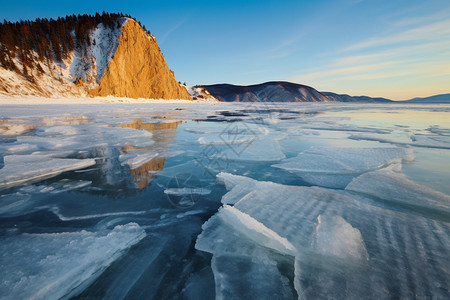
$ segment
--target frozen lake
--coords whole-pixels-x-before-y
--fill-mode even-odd
[[[133,104],[110,103],[106,104],[2,104],[0,110],[0,299],[298,299],[341,299],[390,298],[449,299],[450,288],[450,105],[279,103],[171,103]]]

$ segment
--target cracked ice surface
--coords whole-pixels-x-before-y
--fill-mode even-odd
[[[294,270],[293,282],[299,298],[326,298],[332,294],[339,298],[363,298],[384,297],[397,293],[405,297],[431,294],[443,296],[446,292],[439,287],[445,286],[449,274],[447,269],[446,248],[450,231],[449,223],[394,211],[376,206],[368,199],[353,196],[344,192],[315,187],[297,187],[257,181],[245,177],[222,173],[217,176],[226,186],[229,191],[221,201],[225,203],[234,203],[233,209],[226,206],[206,223],[196,245],[197,249],[213,253],[213,262],[220,261],[226,256],[227,265],[223,264],[212,270],[217,274],[216,287],[224,298],[234,298],[225,291],[234,291],[252,283],[250,278],[245,284],[223,279],[232,277],[235,272],[234,264],[249,263],[260,257],[256,252],[263,251],[267,257],[263,260],[271,264],[285,264],[271,251],[295,257],[295,263],[291,261]],[[264,270],[252,269],[254,279],[268,274]],[[447,235],[427,235],[427,231],[437,231]],[[258,280],[261,290],[271,289]],[[289,279],[289,273],[278,277]],[[392,286],[394,280],[399,286]],[[422,245],[427,245],[426,251]]]
[[[376,169],[394,163],[398,163],[404,161],[414,161],[413,150],[404,148],[351,148],[313,147],[301,153],[297,156],[283,161],[282,163],[273,165],[273,167],[283,169],[296,174],[313,185],[335,188],[343,188],[356,176],[365,172]]]
[[[448,105],[399,105],[291,103],[138,103],[128,99],[128,103],[91,104],[88,99],[78,104],[39,104],[34,106],[19,104],[1,105],[0,117],[0,182],[6,183],[0,191],[0,298],[15,299],[41,298],[112,299],[363,299],[369,298],[432,299],[448,298],[450,215],[449,193],[450,167]],[[114,102],[110,98],[97,101]]]

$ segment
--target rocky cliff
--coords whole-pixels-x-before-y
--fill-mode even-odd
[[[127,20],[121,29],[121,34],[118,39],[118,47],[113,57],[109,62],[97,88],[90,90],[90,94],[94,96],[104,96],[111,95],[134,98],[188,99],[192,99],[186,89],[178,84],[174,77],[174,73],[169,69],[165,60],[154,37],[143,30],[137,22],[133,20]]]
[[[187,90],[176,81],[174,74],[169,68],[160,50],[155,37],[141,27],[139,23],[133,19],[118,16],[108,15],[108,23],[103,16],[97,17],[89,16],[76,16],[73,28],[63,22],[69,18],[55,21],[26,22],[14,27],[21,29],[15,32],[14,40],[16,44],[24,44],[17,35],[22,32],[41,30],[44,41],[32,41],[27,51],[13,44],[7,52],[5,33],[8,24],[4,24],[0,31],[0,57],[0,94],[15,95],[27,95],[51,97],[96,96],[113,96],[135,98],[170,99],[192,99]],[[68,31],[56,30],[59,35],[53,34],[52,29],[52,23]],[[84,28],[80,27],[83,22],[90,24]],[[85,36],[83,43],[79,41],[85,31]],[[42,45],[47,46],[48,50],[42,52]],[[68,43],[66,35],[73,40]],[[50,26],[45,27],[45,22],[49,22]]]

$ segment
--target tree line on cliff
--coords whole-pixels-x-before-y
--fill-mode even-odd
[[[69,56],[71,52],[77,49],[81,51],[96,42],[91,40],[89,33],[101,23],[106,27],[120,27],[120,18],[126,17],[133,19],[130,15],[119,13],[112,13],[104,12],[101,14],[89,15],[85,14],[81,15],[70,15],[56,19],[39,18],[33,21],[25,21],[11,22],[4,20],[0,25],[0,67],[19,73],[33,83],[34,78],[31,74],[30,69],[37,70],[38,74],[45,73],[40,62],[49,65],[51,61],[61,62]],[[142,26],[148,33],[144,26]]]

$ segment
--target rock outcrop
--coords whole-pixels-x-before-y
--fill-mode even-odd
[[[21,69],[25,70],[25,63],[19,60],[14,53],[10,55],[10,61],[19,67],[14,69],[5,67],[1,63],[4,59],[0,60],[0,93],[12,96],[21,96],[26,95],[50,97],[111,96],[135,98],[168,99],[192,99],[186,88],[177,82],[173,72],[168,67],[155,38],[133,19],[119,16],[113,24],[99,23],[88,31],[88,42],[79,46],[74,47],[59,60],[53,54],[43,60],[32,48],[27,56],[27,62],[26,73]],[[77,45],[76,33],[68,36],[73,40],[73,44]],[[62,49],[66,46],[61,44]]]
[[[93,96],[106,96],[110,95],[133,98],[187,99],[192,99],[186,89],[179,84],[175,79],[174,73],[169,69],[156,41],[156,38],[144,31],[136,21],[132,20],[127,20],[121,28],[122,32],[118,39],[119,43],[116,52],[108,64],[98,87],[88,92]]]

